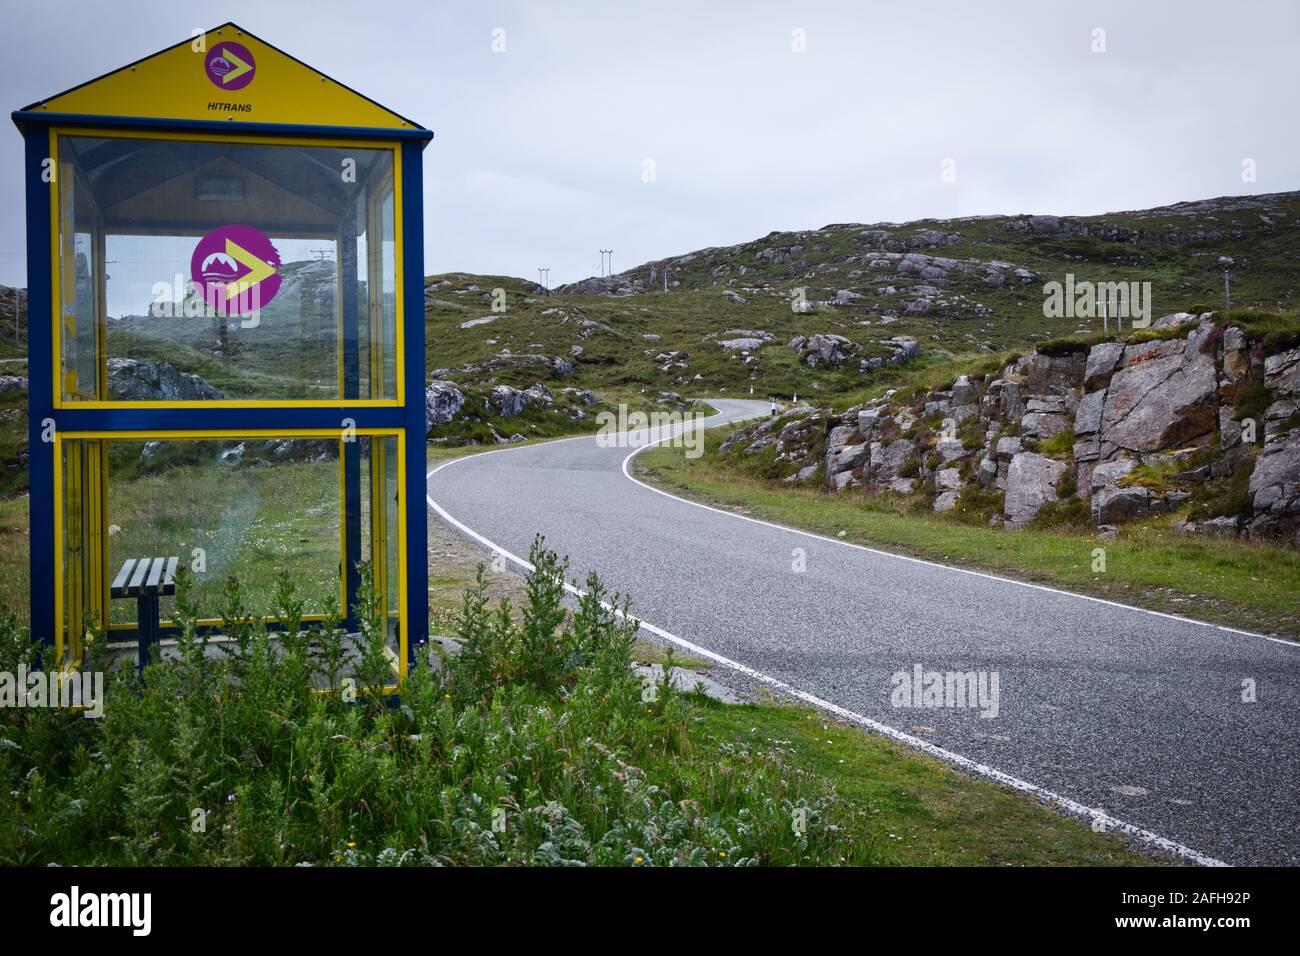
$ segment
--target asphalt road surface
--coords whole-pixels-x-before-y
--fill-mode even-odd
[[[660,635],[710,652],[750,674],[904,742],[1093,818],[1097,827],[1120,829],[1200,863],[1297,865],[1300,856],[1300,645],[866,549],[688,503],[634,481],[627,459],[639,443],[586,437],[468,456],[440,465],[429,474],[429,500],[435,514],[484,546],[523,559],[536,532],[570,561],[574,579],[596,569],[609,588],[631,595],[634,615]],[[711,400],[720,413],[709,425],[767,413],[767,403]],[[945,680],[938,692],[929,672],[983,675],[984,700]],[[915,699],[911,687],[917,667],[923,672]]]

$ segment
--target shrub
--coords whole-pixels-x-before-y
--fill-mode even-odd
[[[277,582],[278,613],[289,620],[288,630],[272,638],[258,618],[248,619],[240,582],[227,583],[223,653],[204,636],[184,577],[178,585],[177,614],[181,627],[176,660],[156,661],[138,678],[129,660],[113,668],[100,634],[92,642],[82,669],[110,671],[103,718],[91,721],[58,709],[0,708],[0,864],[48,865],[352,865],[547,864],[634,865],[880,862],[869,841],[845,832],[846,812],[815,777],[789,767],[780,748],[691,737],[698,703],[672,687],[670,657],[663,681],[647,689],[629,665],[634,623],[593,574],[571,614],[564,609],[564,561],[534,542],[523,608],[489,607],[481,577],[464,599],[458,631],[465,648],[439,667],[416,666],[394,696],[383,691],[390,677],[386,631],[365,570],[356,633],[344,635],[336,617],[302,628],[302,605],[287,577]],[[38,663],[38,650],[6,612],[0,610],[0,671]],[[807,816],[804,832],[793,834],[789,821],[796,808]]]

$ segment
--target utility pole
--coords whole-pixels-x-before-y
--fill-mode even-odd
[[[605,250],[609,255],[608,275],[612,275],[612,257],[613,249]]]
[[[538,267],[539,279],[539,284],[542,285],[546,295],[549,296],[549,267]]]
[[[1220,256],[1219,263],[1223,266],[1224,290],[1224,305],[1223,307],[1226,312],[1230,307],[1230,287],[1231,267],[1235,261],[1231,257],[1225,256]]]
[[[668,292],[669,275],[669,270],[667,266],[665,266],[663,272],[663,290],[665,293]]]
[[[605,267],[606,263],[606,255],[613,250],[601,249],[599,251],[601,258],[601,273],[602,277],[607,275]]]

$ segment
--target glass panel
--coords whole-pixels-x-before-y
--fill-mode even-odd
[[[397,398],[397,274],[393,150],[61,136],[59,198],[63,391],[65,401],[99,398],[116,401],[297,400],[337,401]]]
[[[127,559],[176,556],[194,571],[194,598],[203,617],[221,617],[224,585],[230,576],[239,578],[246,606],[254,615],[272,616],[277,573],[288,570],[308,614],[322,614],[340,605],[340,501],[338,443],[334,438],[239,439],[66,441],[65,468],[83,467],[81,446],[106,445],[106,507],[102,518],[83,508],[85,495],[66,494],[65,580],[100,577],[100,587],[109,584]],[[93,516],[107,534],[103,574],[92,574],[86,525]],[[112,624],[136,624],[136,601],[112,598],[109,619]],[[161,619],[170,620],[175,606],[172,597],[161,598]]]
[[[359,436],[353,445],[315,436],[280,438],[65,439],[63,443],[63,622],[70,649],[85,628],[108,624],[136,625],[136,601],[109,597],[109,586],[127,560],[175,556],[193,571],[195,600],[204,619],[222,617],[226,579],[238,577],[249,613],[273,617],[277,574],[288,570],[308,614],[325,614],[342,605],[344,539],[341,526],[345,497],[339,447],[354,449],[360,462],[358,488],[361,529],[353,548],[371,568],[384,612],[390,650],[399,654],[400,515],[397,436]],[[164,623],[174,614],[174,599],[165,596],[159,604]]]
[[[400,572],[399,565],[400,519],[398,492],[397,438],[388,436],[361,439],[362,528],[361,559],[369,564],[372,570],[375,591],[384,612],[389,647],[395,656],[400,654],[398,633],[399,629]]]

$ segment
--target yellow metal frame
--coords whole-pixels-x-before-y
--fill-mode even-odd
[[[49,131],[49,154],[60,177],[64,175],[59,166],[58,137],[65,136],[96,138],[225,143],[248,145],[293,146],[382,150],[392,153],[394,208],[396,338],[395,342],[396,398],[343,400],[341,388],[339,398],[322,400],[215,400],[202,403],[204,407],[290,408],[345,407],[403,407],[405,403],[404,348],[405,318],[401,146],[393,141],[340,139],[308,137],[194,133],[173,131],[160,132],[84,127],[51,127]],[[60,206],[62,182],[50,191],[51,277],[53,336],[53,404],[54,408],[105,409],[184,409],[196,407],[194,402],[79,400],[63,401],[63,325],[61,318],[63,299],[60,283],[63,270],[60,243]],[[368,255],[371,240],[367,238]]]
[[[54,532],[55,654],[61,666],[78,666],[82,653],[80,624],[68,642],[73,652],[71,664],[65,661],[65,600],[64,587],[64,467],[63,441],[94,441],[98,444],[83,447],[100,449],[91,459],[98,458],[98,487],[94,489],[100,522],[106,513],[107,479],[107,442],[114,440],[185,440],[196,441],[253,438],[337,438],[341,443],[348,432],[359,438],[396,438],[398,481],[398,595],[399,649],[395,672],[399,679],[406,678],[409,658],[407,608],[406,513],[406,457],[403,428],[359,428],[352,429],[304,429],[71,431],[54,435],[54,500],[60,504],[55,510]],[[343,609],[346,614],[346,575],[342,573],[342,562],[347,554],[346,521],[340,520],[340,579],[343,590]],[[100,571],[107,572],[106,541],[99,534],[97,551]],[[82,492],[80,474],[80,444],[72,457],[77,459],[76,477],[78,501]],[[340,457],[340,507],[345,507],[342,455]],[[103,573],[104,589],[102,612],[107,612],[107,574]],[[204,619],[203,624],[221,624],[220,619]],[[321,620],[324,615],[308,615],[304,620]],[[375,503],[372,491],[372,523]],[[74,603],[80,608],[80,593]],[[372,550],[372,563],[378,564]],[[78,510],[77,525],[81,521]],[[264,621],[276,620],[268,616]]]

